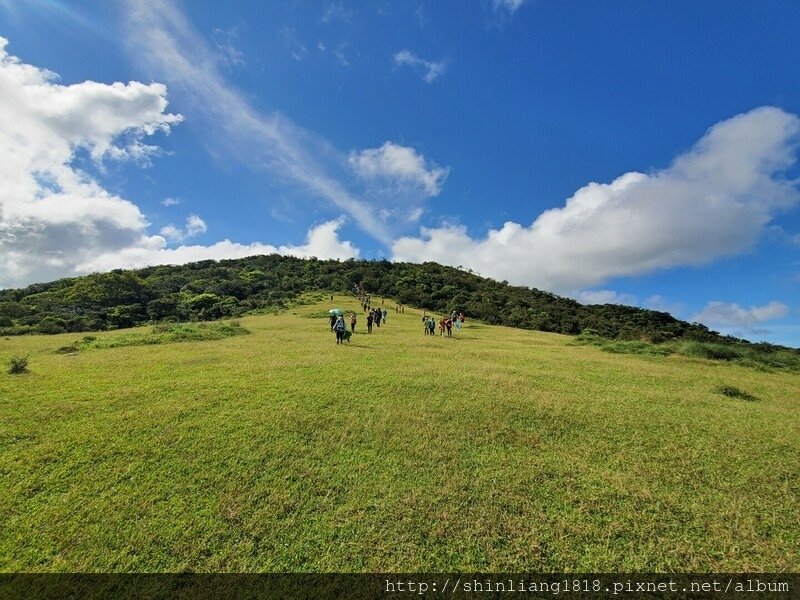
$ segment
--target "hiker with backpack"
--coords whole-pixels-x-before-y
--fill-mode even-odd
[[[357,322],[357,318],[355,313],[353,313],[350,319],[351,333],[354,333],[355,327]]]
[[[368,333],[372,333],[373,318],[373,313],[369,312],[367,316],[367,331]]]
[[[346,328],[343,315],[339,315],[335,323],[333,328],[336,334],[336,344],[338,345],[344,342],[344,334]]]

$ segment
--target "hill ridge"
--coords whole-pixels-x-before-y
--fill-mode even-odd
[[[749,341],[719,334],[701,324],[682,321],[665,312],[614,304],[583,305],[574,300],[531,287],[510,285],[468,271],[431,262],[418,264],[380,260],[336,260],[304,259],[274,254],[222,260],[208,260],[180,265],[152,266],[134,270],[122,269],[34,284],[24,288],[0,290],[0,335],[92,331],[123,328],[160,321],[209,320],[284,309],[303,293],[317,291],[351,293],[356,282],[374,295],[442,314],[457,310],[489,324],[574,335],[590,331],[611,339],[643,339],[655,343],[676,339],[731,344],[752,345]],[[762,342],[755,345],[767,350],[785,348]]]

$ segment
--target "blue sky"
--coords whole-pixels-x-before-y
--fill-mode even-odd
[[[0,0],[0,37],[4,38],[0,87],[0,225],[1,287],[10,287],[98,270],[275,252],[305,256],[432,260],[592,302],[619,302],[663,310],[727,333],[800,347],[800,220],[797,159],[800,134],[800,51],[794,37],[800,6],[797,2],[549,2],[530,0],[455,2],[220,2]]]

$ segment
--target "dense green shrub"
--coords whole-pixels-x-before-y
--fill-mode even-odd
[[[724,385],[717,388],[718,392],[728,397],[732,398],[736,398],[748,401],[756,401],[759,399],[753,395],[734,386]]]
[[[27,357],[12,357],[8,363],[8,374],[19,374],[27,372],[28,361]]]

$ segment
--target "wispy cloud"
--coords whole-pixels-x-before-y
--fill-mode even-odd
[[[333,21],[341,21],[347,23],[351,23],[355,15],[355,10],[341,2],[329,2],[324,9],[321,19],[322,23],[330,23]]]
[[[527,0],[491,0],[491,5],[495,11],[503,11],[509,14],[513,15]]]
[[[174,2],[163,0],[127,0],[129,39],[134,56],[144,61],[177,92],[187,107],[187,116],[200,116],[207,125],[219,130],[218,138],[229,154],[256,169],[266,169],[331,204],[351,216],[360,227],[380,240],[388,243],[391,237],[370,206],[353,195],[340,180],[330,174],[330,166],[324,158],[332,156],[335,163],[339,156],[326,141],[297,125],[280,113],[265,114],[255,109],[241,92],[229,84],[218,70],[219,59]]]
[[[243,52],[235,46],[235,42],[239,34],[238,26],[225,29],[215,28],[212,33],[212,39],[226,65],[231,68],[243,67],[245,63]]]
[[[440,77],[446,72],[448,64],[446,60],[435,61],[431,61],[423,59],[408,50],[404,49],[396,53],[393,58],[395,65],[400,66],[408,66],[414,68],[422,68],[425,72],[423,79],[426,83],[431,83]]]

